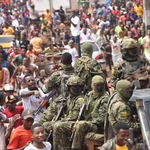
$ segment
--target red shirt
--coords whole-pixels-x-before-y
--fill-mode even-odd
[[[17,55],[19,54],[12,53],[9,55],[13,58]]]
[[[20,125],[19,127],[15,129],[12,133],[10,137],[9,145],[7,147],[8,150],[11,149],[18,149],[24,147],[28,141],[32,141],[33,139],[31,137],[31,130],[27,130],[23,129]]]
[[[86,13],[85,12],[82,16],[85,21],[88,17]]]
[[[122,16],[121,16],[119,20],[123,20],[122,21],[125,26],[125,20],[128,18],[124,16],[124,15]]]
[[[112,14],[114,14],[116,19],[118,19],[117,15],[122,13],[118,10],[115,10],[117,11],[112,10]]]
[[[36,51],[32,49],[32,51],[27,50],[26,55],[29,56],[31,54],[35,54],[33,55],[37,56],[37,52]]]
[[[20,119],[17,120],[15,125],[14,128],[16,128],[21,125],[23,124],[22,121],[21,116],[24,109],[23,106],[16,106],[14,111],[11,112],[6,108],[2,113],[6,115],[8,119],[9,118],[12,118],[14,115],[19,114],[20,115]]]
[[[8,51],[9,55],[10,54],[12,53],[12,49],[11,47]],[[21,54],[21,48],[18,48],[18,54]]]
[[[133,36],[138,36],[138,32],[139,28],[135,29],[135,28],[130,29],[136,34]]]

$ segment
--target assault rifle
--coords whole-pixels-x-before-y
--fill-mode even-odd
[[[83,101],[83,103],[79,113],[78,117],[75,124],[74,125],[75,127],[73,127],[71,137],[69,139],[70,143],[71,141],[72,143],[74,136],[76,130],[76,126],[81,119],[82,114],[86,105]],[[85,101],[86,96],[90,97],[86,94],[85,93],[84,99]]]
[[[36,110],[34,115],[36,116],[39,112],[46,104],[53,95],[55,94],[56,90],[56,89],[52,90],[48,95],[49,96],[46,96],[42,102],[40,104],[39,108]]]
[[[63,98],[63,100],[61,100],[61,105],[60,106],[57,114],[54,118],[54,122],[51,126],[50,132],[48,136],[46,141],[49,141],[49,139],[51,136],[53,131],[53,127],[54,125],[58,120],[59,119],[63,109],[64,108],[63,103],[63,102],[67,101]],[[66,95],[66,94],[65,93],[65,95]]]

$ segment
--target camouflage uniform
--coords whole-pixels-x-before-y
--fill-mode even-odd
[[[109,112],[109,120],[110,124],[114,127],[114,125],[118,122],[122,121],[127,123],[130,127],[134,129],[134,131],[139,131],[140,129],[140,123],[136,122],[135,121],[133,117],[133,113],[131,109],[131,106],[127,104],[127,103],[132,95],[131,93],[130,95],[130,93],[126,91],[126,89],[131,87],[131,83],[129,81],[125,80],[122,80],[118,81],[116,88],[118,93],[117,93],[111,101],[109,107],[108,114]]]
[[[74,149],[79,149],[81,148],[81,144],[83,143],[85,135],[89,132],[93,132],[97,133],[98,132],[103,133],[104,119],[105,119],[107,104],[109,97],[109,96],[103,88],[103,91],[97,95],[95,95],[95,91],[94,90],[90,92],[89,91],[88,97],[87,95],[84,101],[85,105],[86,103],[85,109],[83,113],[83,120],[77,123],[76,128],[76,129],[72,145],[73,150]],[[72,120],[68,121],[70,122],[58,122],[54,125],[53,142],[54,150],[70,150],[71,145],[69,141],[68,137],[70,137],[72,133],[71,130],[72,132],[73,125],[76,123]],[[104,81],[102,77],[98,76],[102,81],[104,84]],[[98,82],[97,78],[96,81],[97,82]]]
[[[62,118],[61,121],[65,121],[76,120],[79,112],[80,106],[82,104],[84,95],[79,93],[76,95],[69,94],[69,96],[65,98],[66,101],[62,103],[61,103],[64,98],[65,97],[60,96],[54,100],[54,101],[47,109],[43,114],[39,120],[38,119],[38,123],[43,124],[44,129],[45,133],[45,140],[50,132],[51,126],[54,122],[52,121],[55,115],[57,115],[57,108],[59,104],[62,105],[66,106],[66,107],[65,111],[64,108],[61,117]],[[69,81],[72,80],[75,82],[72,84],[81,84],[83,87],[83,82],[80,78],[75,76],[76,77],[71,77],[67,80]]]
[[[59,96],[61,92],[60,84],[61,86],[61,78],[62,80],[61,73],[59,73],[63,71],[63,74],[73,74],[74,72],[73,67],[71,65],[65,66],[64,64],[64,66],[58,69],[58,71],[54,72],[49,78],[47,83],[42,87],[42,91],[43,89],[44,93],[48,93],[55,88],[55,89],[59,90],[58,91]]]
[[[121,79],[126,73],[131,73],[146,65],[147,63],[149,66],[149,61],[145,58],[142,56],[140,56],[136,54],[132,53],[132,49],[137,48],[137,43],[132,39],[127,39],[123,41],[123,47],[124,51],[127,51],[125,52],[127,53],[123,54],[123,58],[119,60],[119,61],[115,63],[112,70],[111,85],[113,90],[114,90],[116,85],[117,79],[117,78]]]
[[[75,63],[74,67],[74,71],[76,75],[77,75],[82,79],[83,79],[86,84],[86,88],[88,91],[92,90],[91,87],[91,83],[92,77],[96,76],[94,75],[99,75],[103,77],[105,80],[105,76],[101,70],[100,65],[96,60],[92,58],[93,48],[91,43],[87,42],[85,42],[82,46],[82,58],[78,58]]]

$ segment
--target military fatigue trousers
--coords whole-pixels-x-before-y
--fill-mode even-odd
[[[54,125],[53,132],[53,149],[56,150],[70,150],[70,148],[80,149],[83,142],[84,142],[84,138],[87,133],[90,132],[97,132],[98,130],[97,126],[89,121],[80,121],[76,126],[76,130],[72,144],[71,146],[71,142],[69,140],[70,135],[71,137],[73,125],[76,123],[73,121],[69,121],[63,122],[59,121]]]
[[[54,121],[50,121],[48,122],[44,122],[42,126],[43,126],[45,134],[45,136],[44,140],[46,141],[51,129],[51,125],[55,122]],[[53,133],[52,132],[52,134],[53,134]],[[52,136],[52,135],[51,134],[51,136]]]

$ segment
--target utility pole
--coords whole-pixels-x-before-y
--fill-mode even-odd
[[[53,0],[49,0],[49,5],[50,11],[52,14],[53,4]]]
[[[146,32],[149,28],[150,30],[150,0],[143,0],[143,6],[144,10],[145,22]]]

